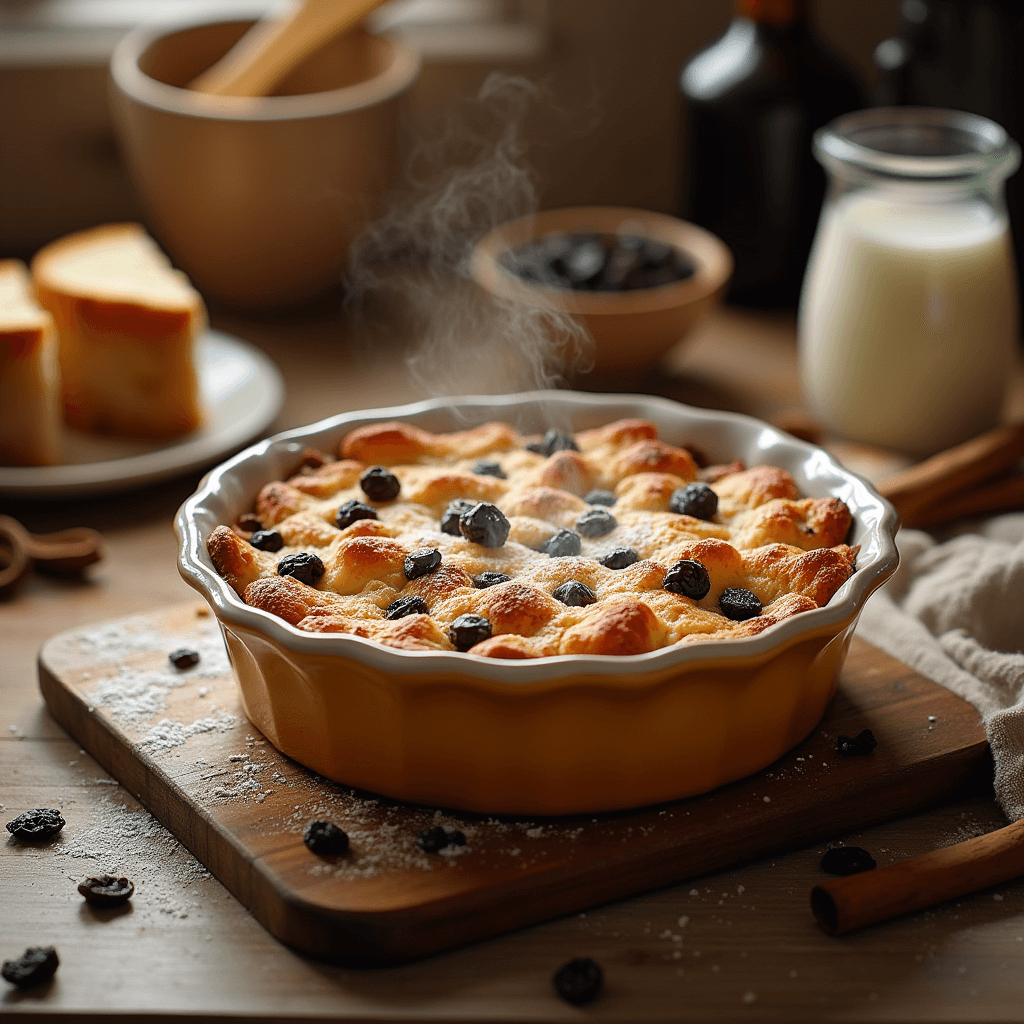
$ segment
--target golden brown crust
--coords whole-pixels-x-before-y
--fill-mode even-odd
[[[342,459],[265,486],[256,501],[261,522],[280,531],[285,546],[275,554],[259,551],[224,527],[210,535],[210,553],[217,568],[248,601],[307,631],[347,633],[402,650],[455,650],[447,631],[460,614],[482,615],[490,622],[493,635],[470,650],[490,658],[521,659],[563,654],[634,655],[682,642],[754,636],[791,615],[825,604],[855,570],[856,551],[843,544],[851,519],[845,504],[834,498],[800,498],[791,475],[773,467],[721,466],[704,472],[719,496],[719,511],[709,521],[670,511],[671,494],[698,475],[688,451],[657,440],[650,423],[626,421],[578,434],[579,451],[559,451],[548,457],[524,449],[525,440],[502,423],[437,436],[399,423],[354,430],[341,444]],[[450,500],[493,501],[510,521],[509,540],[492,549],[440,530],[440,520]],[[581,514],[593,508],[580,498],[592,484],[607,487],[613,479],[616,498],[608,533],[581,537],[579,555],[550,557],[543,546],[560,529],[576,530]],[[681,559],[702,563],[710,580],[710,591],[697,600],[664,588],[668,568]],[[392,502],[370,502],[357,484],[364,466],[391,464],[402,489]],[[307,550],[319,555],[326,569],[314,588],[275,573],[280,557]],[[737,587],[752,591],[761,602],[762,614],[740,622],[726,617],[719,602],[724,590]],[[442,561],[436,570],[411,580],[405,576],[406,556],[424,547],[438,550]],[[359,520],[342,531],[334,525],[337,507],[352,498],[375,507],[378,518]],[[595,603],[569,606],[554,596],[568,582],[590,587]],[[389,620],[384,614],[399,597],[423,599],[427,611]],[[599,560],[621,547],[631,548],[639,560],[623,569],[610,569]],[[500,463],[504,478],[472,471],[481,456]],[[512,579],[479,589],[474,579],[480,572],[503,573]]]

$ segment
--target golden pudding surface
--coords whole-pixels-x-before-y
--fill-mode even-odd
[[[454,651],[510,660],[565,654],[634,655],[680,643],[751,636],[794,614],[824,605],[854,571],[856,549],[844,544],[852,516],[839,498],[802,498],[790,473],[772,466],[699,466],[691,451],[659,441],[653,424],[636,418],[569,435],[523,436],[504,423],[489,423],[464,431],[434,434],[400,422],[366,425],[347,434],[336,453],[312,453],[294,477],[265,485],[251,514],[213,531],[207,545],[215,567],[247,604],[271,612],[303,631],[357,635],[397,649]],[[498,509],[508,528],[507,540],[487,547],[465,523],[468,509],[482,505]],[[714,512],[678,513],[681,494],[691,483],[713,492]],[[707,592],[693,597],[674,583],[680,562],[705,580]],[[344,511],[353,501],[365,517],[352,520]],[[316,571],[286,574],[294,563]],[[448,510],[461,499],[462,517]],[[472,617],[477,631],[459,627]],[[496,584],[488,572],[509,577]]]

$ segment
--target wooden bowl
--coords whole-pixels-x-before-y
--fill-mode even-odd
[[[496,297],[562,311],[580,321],[594,340],[592,370],[598,374],[649,369],[719,303],[733,270],[733,257],[727,246],[713,234],[697,226],[665,214],[628,208],[606,207],[579,207],[545,211],[500,225],[476,244],[469,265],[475,282]],[[590,232],[615,235],[622,229],[674,246],[689,254],[697,270],[689,279],[657,287],[617,292],[578,291],[528,282],[501,266],[501,257],[508,249],[554,233]]]
[[[111,61],[111,107],[122,151],[160,241],[205,297],[248,311],[298,306],[337,285],[347,269],[349,246],[364,224],[378,215],[386,193],[400,175],[399,113],[402,97],[418,76],[421,59],[396,40],[356,30],[340,35],[295,69],[271,96],[252,98],[203,95],[185,88],[188,82],[223,56],[251,25],[252,21],[214,22],[176,27],[142,26],[128,33],[117,46]]]

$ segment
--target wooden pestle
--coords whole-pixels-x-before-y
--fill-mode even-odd
[[[814,887],[811,892],[811,909],[820,926],[829,934],[835,936],[1001,883],[1024,874],[1024,818],[1012,824],[988,834],[889,866],[864,872]]]
[[[257,97],[269,95],[299,63],[335,36],[357,24],[383,0],[295,0],[280,17],[269,16],[257,22],[225,56],[189,84],[188,89],[211,95],[241,97]]]
[[[968,495],[970,489],[1010,466],[1024,454],[1024,421],[1016,424],[998,427],[930,458],[881,482],[878,486],[879,492],[895,505],[904,526],[913,527],[947,521],[956,516],[941,508],[947,499]],[[991,501],[997,498],[1009,500],[1011,508],[1018,493],[1011,484],[1008,491],[986,495],[988,503],[968,503],[959,515],[976,514],[996,510]]]

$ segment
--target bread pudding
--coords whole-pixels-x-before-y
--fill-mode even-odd
[[[399,650],[461,651],[493,659],[526,659],[572,654],[636,655],[678,644],[753,636],[789,617],[826,604],[854,571],[857,549],[845,543],[852,517],[840,498],[802,498],[790,473],[772,466],[700,465],[693,452],[659,440],[653,423],[632,418],[570,435],[550,430],[542,437],[522,435],[505,423],[490,422],[464,431],[434,434],[400,421],[356,428],[343,438],[337,454],[309,451],[293,477],[263,486],[252,512],[214,530],[206,543],[215,568],[248,605],[272,613],[304,632],[353,634]]]

